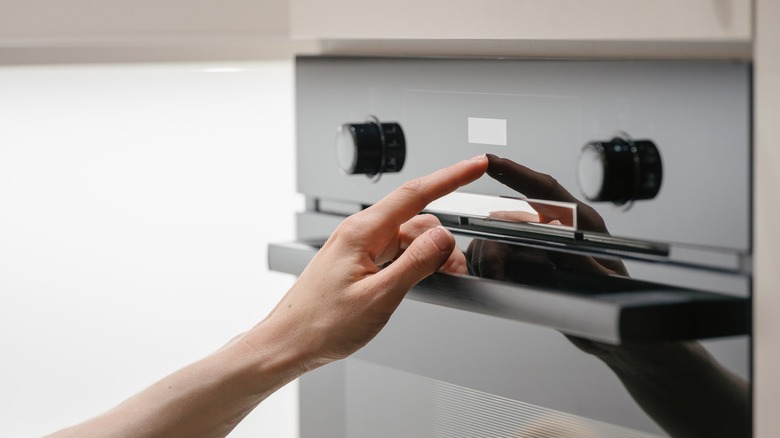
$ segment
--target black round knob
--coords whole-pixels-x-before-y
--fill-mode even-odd
[[[617,137],[609,141],[597,141],[586,144],[582,149],[578,165],[578,180],[582,194],[590,201],[608,201],[620,205],[636,200],[653,199],[660,190],[662,179],[662,164],[660,154],[654,143],[648,140],[633,140]]]
[[[404,134],[400,125],[394,122],[386,123],[380,123],[377,119],[362,123],[345,123],[339,127],[337,137],[337,158],[340,169],[348,174],[365,174],[373,176],[383,173],[400,171],[404,165],[406,148]]]

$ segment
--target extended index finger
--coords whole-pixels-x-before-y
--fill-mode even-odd
[[[372,206],[365,210],[365,213],[370,214],[374,224],[381,226],[398,227],[416,215],[431,202],[477,179],[487,171],[488,160],[485,154],[468,160],[462,161],[425,176],[408,181]]]

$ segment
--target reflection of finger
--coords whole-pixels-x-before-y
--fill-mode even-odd
[[[577,203],[578,227],[583,230],[608,233],[606,226],[600,215],[590,206],[581,202],[574,197],[551,176],[538,172],[507,159],[497,157],[493,155],[488,155],[489,166],[487,172],[491,177],[528,197],[557,201],[572,202]],[[555,252],[550,252],[550,259],[559,267],[572,269],[581,272],[595,272],[603,274],[611,274],[628,275],[627,271],[621,261],[613,260],[606,260]],[[559,220],[565,224],[570,224],[571,219],[564,219],[560,217],[560,213],[549,210],[546,205],[528,201],[532,208],[538,212],[540,222],[548,222]]]
[[[530,198],[543,199],[577,203],[578,225],[582,229],[590,231],[608,232],[603,220],[593,208],[579,201],[573,196],[551,176],[538,172],[507,159],[502,158],[492,155],[488,155],[489,165],[487,172],[491,177]],[[544,206],[533,206],[540,214],[542,222],[547,222],[554,219],[560,219],[566,223],[562,218],[556,217],[554,212],[544,210]]]
[[[485,173],[487,169],[487,158],[483,155],[469,160],[465,160],[425,176],[407,182],[378,202],[364,211],[374,225],[373,229],[396,228],[420,212],[431,202],[475,180]]]
[[[574,226],[574,213],[575,209],[568,205],[566,206],[559,206],[546,203],[527,200],[528,204],[535,210],[537,211],[540,217],[540,221],[543,222],[550,223],[554,221],[558,222],[557,225],[561,225]]]
[[[539,222],[540,220],[539,215],[533,213],[521,211],[497,211],[489,213],[488,218],[498,220],[517,223],[534,222]]]
[[[560,219],[548,219],[542,220],[538,214],[521,211],[496,211],[494,212],[490,212],[488,216],[489,219],[498,220],[515,223],[546,223],[549,225],[563,226],[564,224]],[[569,221],[567,226],[572,226],[570,221],[572,216],[569,216]]]
[[[487,172],[491,177],[530,198],[558,200],[568,202],[578,202],[575,198],[552,177],[549,175],[538,172],[508,159],[502,158],[492,155],[488,155],[489,165]]]
[[[519,247],[480,239],[474,239],[470,244],[467,251],[466,257],[474,275],[479,277],[505,281],[510,273],[508,269],[510,262],[513,258],[514,252]]]

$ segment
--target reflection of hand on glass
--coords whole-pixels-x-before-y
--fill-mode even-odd
[[[750,421],[749,384],[720,365],[699,342],[663,342],[626,344],[618,346],[567,336],[570,341],[583,351],[599,358],[615,373],[638,404],[672,437],[741,437],[750,435]],[[580,274],[614,275],[627,276],[627,270],[620,260],[589,257],[474,239],[467,252],[467,259],[472,272],[479,276],[528,284],[539,283],[558,286],[563,271],[573,271]],[[581,230],[604,233],[608,232],[603,220],[594,209],[576,199],[552,177],[535,171],[509,160],[489,155],[488,174],[498,181],[530,198],[570,202],[577,203],[577,223]],[[555,211],[546,210],[544,205],[532,205],[538,214],[538,221],[544,223],[560,220]],[[498,212],[494,218],[507,219],[514,217],[512,212]],[[521,220],[535,220],[526,215]]]
[[[539,280],[559,269],[570,270],[576,272],[606,275],[628,275],[622,261],[616,260],[581,256],[502,244],[483,240],[474,240],[468,249],[467,256],[473,271],[478,276],[502,280],[521,280],[530,281]],[[552,177],[535,171],[510,160],[489,155],[488,175],[529,198],[577,203],[577,222],[580,229],[597,232],[607,233],[607,228],[603,220],[593,208],[575,198]],[[491,212],[491,218],[521,222],[536,221],[547,224],[558,222],[564,225],[573,223],[572,218],[567,216],[568,210],[537,203],[528,202],[538,215],[521,212]]]

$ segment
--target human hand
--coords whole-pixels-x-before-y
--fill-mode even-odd
[[[225,436],[259,403],[279,388],[308,370],[347,356],[363,346],[381,330],[408,290],[419,281],[438,270],[455,273],[466,273],[465,257],[455,246],[455,240],[432,215],[417,215],[428,203],[480,177],[487,170],[487,158],[483,156],[461,162],[427,176],[410,181],[371,207],[346,219],[331,236],[294,285],[265,319],[212,354],[162,379],[111,410],[88,421],[55,433],[56,437],[109,436],[155,437],[160,436]]]
[[[459,163],[426,176],[408,182],[372,206],[344,220],[327,241],[282,300],[261,324],[282,327],[286,337],[301,355],[299,361],[306,370],[346,357],[361,348],[383,328],[409,289],[422,279],[437,271],[463,274],[467,273],[464,254],[455,249],[454,237],[431,215],[417,215],[432,201],[480,177],[487,170],[487,157],[482,156]]]

